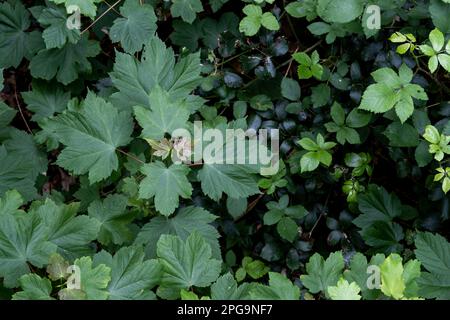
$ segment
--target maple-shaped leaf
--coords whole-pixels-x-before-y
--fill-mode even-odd
[[[141,136],[147,139],[161,140],[164,136],[166,132],[170,134],[175,130],[185,128],[190,113],[184,105],[171,101],[169,93],[164,91],[158,86],[152,90],[149,96],[149,101],[150,109],[139,106],[134,107],[135,116],[139,124],[143,129]]]
[[[186,240],[188,236],[194,232],[199,233],[211,247],[213,255],[213,257],[219,259],[221,255],[218,239],[220,236],[216,228],[210,224],[218,218],[203,208],[190,206],[181,209],[172,217],[168,218],[159,216],[152,218],[150,222],[143,226],[136,238],[135,243],[145,245],[146,255],[152,258],[156,256],[156,245],[161,235],[165,234],[178,235],[182,240]]]
[[[301,276],[300,278],[306,288],[308,288],[311,293],[323,292],[327,294],[327,287],[336,285],[341,275],[344,268],[344,260],[341,252],[336,252],[330,254],[326,261],[320,254],[316,253],[312,256],[306,266],[307,274]]]
[[[49,232],[48,228],[42,224],[40,218],[35,214],[27,214],[23,212],[18,212],[16,207],[19,200],[16,196],[12,197],[11,194],[2,200],[2,206],[10,209],[4,209],[0,214],[0,277],[3,277],[5,287],[16,287],[18,280],[22,275],[30,273],[30,265],[40,268],[47,264],[50,256],[56,251],[57,246],[47,240]],[[4,203],[12,201],[11,204]]]
[[[52,290],[52,286],[50,280],[41,277],[36,274],[27,274],[29,275],[24,275],[19,279],[19,283],[22,290],[18,292],[13,295],[12,300],[56,300],[50,296]]]
[[[256,285],[255,288],[250,291],[250,296],[252,299],[265,300],[298,300],[300,297],[300,289],[294,284],[285,276],[279,273],[273,272],[269,272],[269,284],[268,286],[260,284]]]
[[[144,253],[142,247],[138,246],[132,247],[123,247],[112,256],[107,251],[102,251],[94,257],[94,264],[103,264],[111,268],[111,280],[108,285],[107,289],[109,293],[109,300],[138,300],[154,298],[154,293],[149,290],[159,283],[162,271],[159,263],[156,259],[148,260],[144,260]]]
[[[49,0],[57,4],[64,4],[67,10],[68,10],[72,7],[73,8],[78,8],[81,14],[89,17],[92,19],[94,19],[96,15],[97,8],[96,3],[98,3],[102,1],[103,0]]]
[[[359,300],[361,299],[361,295],[359,294],[361,290],[358,285],[354,282],[349,283],[348,281],[343,278],[339,278],[341,279],[338,281],[336,286],[332,286],[328,287],[328,293],[331,299],[334,300]]]
[[[151,5],[143,4],[138,0],[126,0],[124,4],[120,9],[120,12],[123,17],[117,18],[110,30],[109,34],[112,41],[114,43],[120,42],[124,50],[128,53],[133,54],[142,49],[143,45],[147,42],[149,37],[155,33],[157,27],[156,24],[157,18]]]
[[[133,129],[133,125],[129,114],[125,112],[119,112],[114,106],[103,99],[90,92],[89,92],[79,112],[71,111],[67,111],[50,120],[45,124],[45,128],[56,136],[58,140],[66,146],[59,156],[57,162],[62,167],[78,175],[89,173],[89,180],[91,184],[102,180],[110,176],[113,171],[118,169],[118,159],[116,153],[116,148],[122,146],[127,145],[131,140],[130,136]]]
[[[78,203],[56,205],[51,199],[47,199],[40,207],[34,209],[29,213],[38,215],[49,231],[47,235],[47,239],[58,247],[58,252],[65,258],[71,260],[86,255],[92,254],[92,248],[89,246],[92,241],[96,239],[100,225],[96,220],[84,215],[76,215],[79,208]]]
[[[27,109],[33,112],[32,120],[37,121],[41,119],[53,116],[56,113],[60,113],[65,110],[70,99],[70,93],[64,91],[60,85],[53,83],[49,83],[38,81],[33,81],[32,86],[32,91],[22,92],[21,94],[24,100],[27,105]]]
[[[2,101],[0,101],[0,128],[3,128],[7,126],[12,120],[15,116],[17,112],[17,111],[11,108]]]
[[[162,287],[174,289],[186,289],[193,286],[198,287],[207,287],[218,278],[220,273],[221,261],[212,258],[211,248],[206,242],[198,233],[194,232],[184,241],[177,236],[169,235],[162,235],[159,240],[157,246],[157,254],[163,269],[163,274],[161,282]]]
[[[162,162],[157,161],[153,163],[143,165],[141,172],[147,176],[143,179],[139,186],[139,197],[143,199],[148,199],[155,196],[154,200],[156,209],[164,215],[168,216],[173,213],[179,204],[179,197],[187,199],[191,197],[192,191],[192,187],[187,177],[190,170],[186,165],[180,165],[174,164],[167,168]]]
[[[122,195],[117,194],[111,195],[102,201],[97,200],[91,203],[88,209],[89,216],[100,223],[100,231],[97,240],[101,243],[105,245],[112,243],[120,245],[130,240],[132,236],[129,226],[130,222],[134,219],[134,215],[131,214],[126,210],[128,198]]]
[[[74,265],[79,268],[80,283],[80,288],[82,295],[79,297],[88,300],[106,300],[109,296],[109,292],[107,291],[107,287],[111,279],[111,268],[103,264],[94,265],[91,257],[82,257],[74,261]],[[60,293],[60,295],[65,294],[70,296],[70,290],[78,290],[76,289],[63,289],[69,291]]]
[[[237,282],[231,273],[227,273],[220,277],[219,277],[215,283],[211,285],[211,300],[242,300],[249,299],[250,291],[255,288],[255,284],[251,283],[244,283],[238,286]]]
[[[68,16],[64,9],[53,4],[49,3],[49,7],[44,7],[37,18],[38,22],[43,26],[45,26],[45,29],[42,34],[45,44],[47,49],[57,48],[61,48],[68,42],[74,44],[78,42],[81,37],[80,30],[75,28],[70,30],[67,26]]]
[[[203,11],[202,1],[198,0],[172,0],[171,12],[173,17],[180,17],[186,22],[191,23],[196,19],[196,14]]]
[[[41,49],[43,44],[40,32],[36,31],[30,32],[25,32],[30,26],[30,15],[23,4],[19,1],[3,1],[0,5],[0,68],[17,67],[25,56],[29,60],[37,50]]]
[[[93,40],[88,40],[88,37],[85,33],[76,44],[71,43],[67,43],[61,48],[44,49],[38,52],[31,61],[29,68],[33,77],[48,80],[55,78],[61,83],[66,85],[76,80],[81,73],[90,73],[92,69],[91,63],[89,62],[88,58],[97,56],[100,51],[99,43]]]
[[[197,86],[202,78],[200,74],[201,67],[199,54],[190,54],[181,58],[176,62],[174,53],[172,49],[166,47],[163,41],[155,36],[146,44],[140,62],[132,55],[117,52],[113,71],[110,75],[114,85],[119,91],[113,94],[112,98],[116,105],[124,109],[129,110],[135,106],[140,106],[147,107],[149,103],[149,95],[154,88],[158,85],[169,93],[172,101],[182,100],[191,105],[190,110],[201,107],[198,98],[193,99],[190,94]]]

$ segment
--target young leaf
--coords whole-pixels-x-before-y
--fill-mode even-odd
[[[29,275],[24,275],[20,278],[19,283],[22,290],[14,294],[12,298],[14,300],[55,300],[50,295],[52,290],[52,286],[50,281],[35,274],[27,274]]]
[[[360,290],[361,290],[359,286],[354,282],[349,283],[348,281],[343,278],[340,278],[336,286],[332,286],[328,287],[328,294],[332,300],[361,300]]]

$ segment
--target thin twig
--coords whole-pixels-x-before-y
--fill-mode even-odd
[[[23,119],[24,122],[28,131],[32,136],[33,134],[33,133],[25,117],[23,112],[19,101],[17,91],[16,82],[15,80],[14,87],[14,91],[16,104],[17,106],[22,119]]]
[[[145,164],[145,162],[133,155],[129,153],[128,153],[125,151],[118,148],[116,150],[121,153],[134,160],[142,164]]]
[[[99,21],[102,17],[106,15],[109,11],[113,10],[115,6],[119,4],[122,0],[119,0],[111,6],[97,18],[86,28],[80,33],[83,34]]]

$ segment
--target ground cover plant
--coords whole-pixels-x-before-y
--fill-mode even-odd
[[[450,0],[57,0],[5,0],[0,3],[0,299],[186,299],[286,299],[299,300],[450,299],[450,223]],[[268,132],[267,144],[252,144],[252,134],[247,135],[241,148],[229,145],[226,133],[231,131]],[[275,171],[251,161],[252,155],[261,154],[271,154]],[[199,126],[212,135],[195,137]],[[192,141],[180,133],[194,133]],[[230,161],[243,154],[242,162]]]

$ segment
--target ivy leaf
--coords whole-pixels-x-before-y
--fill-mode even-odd
[[[152,37],[149,42],[145,47],[140,62],[134,56],[117,52],[113,71],[110,75],[114,85],[119,91],[113,94],[112,98],[116,105],[125,110],[129,110],[135,106],[140,106],[147,107],[149,103],[149,95],[154,88],[158,85],[169,93],[172,101],[180,100],[185,101],[192,98],[190,94],[196,87],[201,79],[200,74],[201,67],[199,53],[191,54],[181,58],[176,62],[173,50],[166,48],[165,44],[158,37]],[[193,108],[201,106],[196,99]]]
[[[70,99],[70,93],[63,90],[61,86],[38,81],[34,81],[32,84],[32,91],[22,92],[21,94],[24,100],[27,105],[27,109],[33,112],[32,120],[36,121],[53,116],[56,113],[60,113],[65,110]]]
[[[187,289],[191,287],[207,287],[217,279],[220,273],[221,261],[212,259],[211,247],[205,241],[198,233],[194,232],[184,241],[177,236],[169,235],[162,235],[159,240],[157,246],[157,254],[160,262],[163,268],[163,274],[161,282],[161,287],[176,289]]]
[[[143,226],[136,238],[135,244],[144,244],[147,256],[152,258],[156,256],[156,245],[159,238],[164,234],[175,235],[179,237],[184,241],[188,238],[189,235],[195,232],[201,235],[210,246],[211,246],[213,257],[218,259],[221,257],[221,253],[218,239],[220,236],[215,227],[210,224],[218,218],[202,208],[190,206],[179,210],[175,216],[169,218],[163,217],[153,217],[150,222]]]
[[[107,290],[108,284],[111,279],[111,268],[103,264],[100,264],[94,267],[93,262],[91,257],[82,257],[74,261],[74,265],[79,267],[80,277],[80,284],[82,292],[84,293],[87,300],[105,300],[109,298],[109,293]]]
[[[25,32],[30,26],[30,16],[24,5],[19,1],[15,1],[14,3],[3,1],[0,5],[0,68],[7,68],[12,67],[17,68],[24,57],[30,59],[36,51],[40,49],[42,41],[41,33],[36,31],[30,32]]]
[[[274,272],[269,272],[269,284],[268,286],[260,284],[257,284],[254,289],[251,289],[250,294],[251,299],[269,300],[298,300],[300,297],[300,289],[295,285],[288,279],[284,275]]]
[[[192,23],[196,18],[196,14],[203,11],[203,7],[200,0],[172,0],[171,13],[174,18],[181,17],[184,21],[188,23]]]
[[[161,273],[161,267],[156,259],[145,260],[143,251],[141,247],[123,247],[117,251],[113,257],[105,251],[102,251],[94,257],[94,263],[108,266],[111,270],[111,280],[106,288],[109,293],[109,300],[139,300],[153,298],[154,294],[150,290],[160,281]]]
[[[57,4],[65,4],[65,5],[68,10],[71,6],[75,6],[79,8],[81,14],[87,16],[92,19],[94,19],[96,15],[97,8],[96,3],[98,3],[102,1],[103,0],[49,0]]]
[[[156,28],[156,23],[157,19],[155,14],[151,5],[146,4],[142,4],[137,0],[127,0],[120,9],[120,12],[123,17],[117,18],[110,30],[109,34],[112,41],[114,43],[120,42],[126,53],[132,54],[142,50],[143,45],[147,42],[148,37],[154,35]]]
[[[92,40],[88,40],[88,36],[84,35],[76,44],[71,43],[67,43],[61,48],[46,49],[39,51],[37,55],[32,58],[30,65],[30,70],[33,77],[48,80],[52,80],[56,75],[56,79],[63,84],[67,85],[77,79],[80,73],[90,73],[92,69],[91,64],[87,58],[97,56],[100,51],[100,48],[98,42]]]
[[[134,217],[126,211],[128,199],[122,195],[116,194],[114,195],[110,195],[102,201],[97,200],[91,203],[88,209],[89,217],[90,217],[99,222],[99,233],[97,238],[99,242],[105,245],[112,243],[120,245],[131,240],[132,234],[129,225]]]
[[[306,287],[313,293],[323,292],[327,294],[327,288],[336,285],[341,275],[344,268],[344,260],[341,252],[336,252],[330,254],[326,261],[320,254],[316,253],[312,256],[306,266],[307,274],[299,276],[305,287]]]
[[[31,212],[39,216],[45,226],[49,230],[47,236],[48,241],[56,245],[58,252],[65,258],[71,260],[80,256],[92,254],[92,249],[89,245],[97,236],[99,228],[98,222],[85,215],[76,216],[79,206],[77,203],[57,205],[50,199],[46,199],[45,203]]]
[[[42,25],[46,27],[42,34],[42,38],[44,39],[45,45],[47,49],[58,48],[62,48],[66,43],[70,43],[75,44],[80,40],[81,36],[80,31],[76,29],[71,29],[67,28],[67,21],[68,17],[65,11],[59,7],[55,5],[50,4],[50,7],[44,8],[38,18],[38,22]]]
[[[179,197],[187,199],[191,197],[192,191],[192,187],[186,176],[190,170],[187,166],[174,164],[168,168],[161,162],[157,161],[157,162],[146,164],[141,168],[141,172],[147,176],[147,177],[142,180],[139,187],[139,197],[142,199],[148,199],[155,196],[155,208],[164,215],[168,216],[173,213],[179,204]]]
[[[150,110],[146,108],[139,106],[134,107],[135,116],[139,124],[143,129],[141,136],[144,138],[149,139],[161,140],[166,133],[172,134],[173,131],[177,129],[185,128],[188,120],[190,112],[182,105],[180,106],[179,102],[171,102],[170,99],[169,93],[164,91],[158,86],[153,89],[149,96],[149,100]]]
[[[40,223],[40,219],[35,214],[16,214],[7,212],[0,215],[0,276],[4,278],[4,285],[7,287],[16,287],[18,279],[23,275],[30,273],[29,263],[39,268],[48,263],[48,259],[52,253],[56,252],[56,246],[47,240],[47,236],[49,231],[46,226]]]
[[[359,294],[361,290],[359,286],[354,282],[349,283],[348,281],[343,278],[340,278],[336,286],[332,286],[328,287],[328,294],[332,300],[361,300],[361,295]]]
[[[18,292],[13,295],[12,300],[55,300],[50,295],[52,290],[52,286],[50,281],[35,274],[27,274],[29,275],[24,275],[19,279],[19,283],[22,290]]]
[[[58,140],[66,146],[59,156],[57,162],[60,166],[77,174],[82,174],[89,173],[89,180],[91,184],[102,180],[110,176],[113,171],[118,169],[118,159],[115,152],[117,147],[127,145],[130,141],[130,136],[133,128],[131,120],[128,113],[124,112],[118,112],[114,106],[89,91],[80,112],[68,111],[50,120],[46,125],[46,129],[55,134]]]

